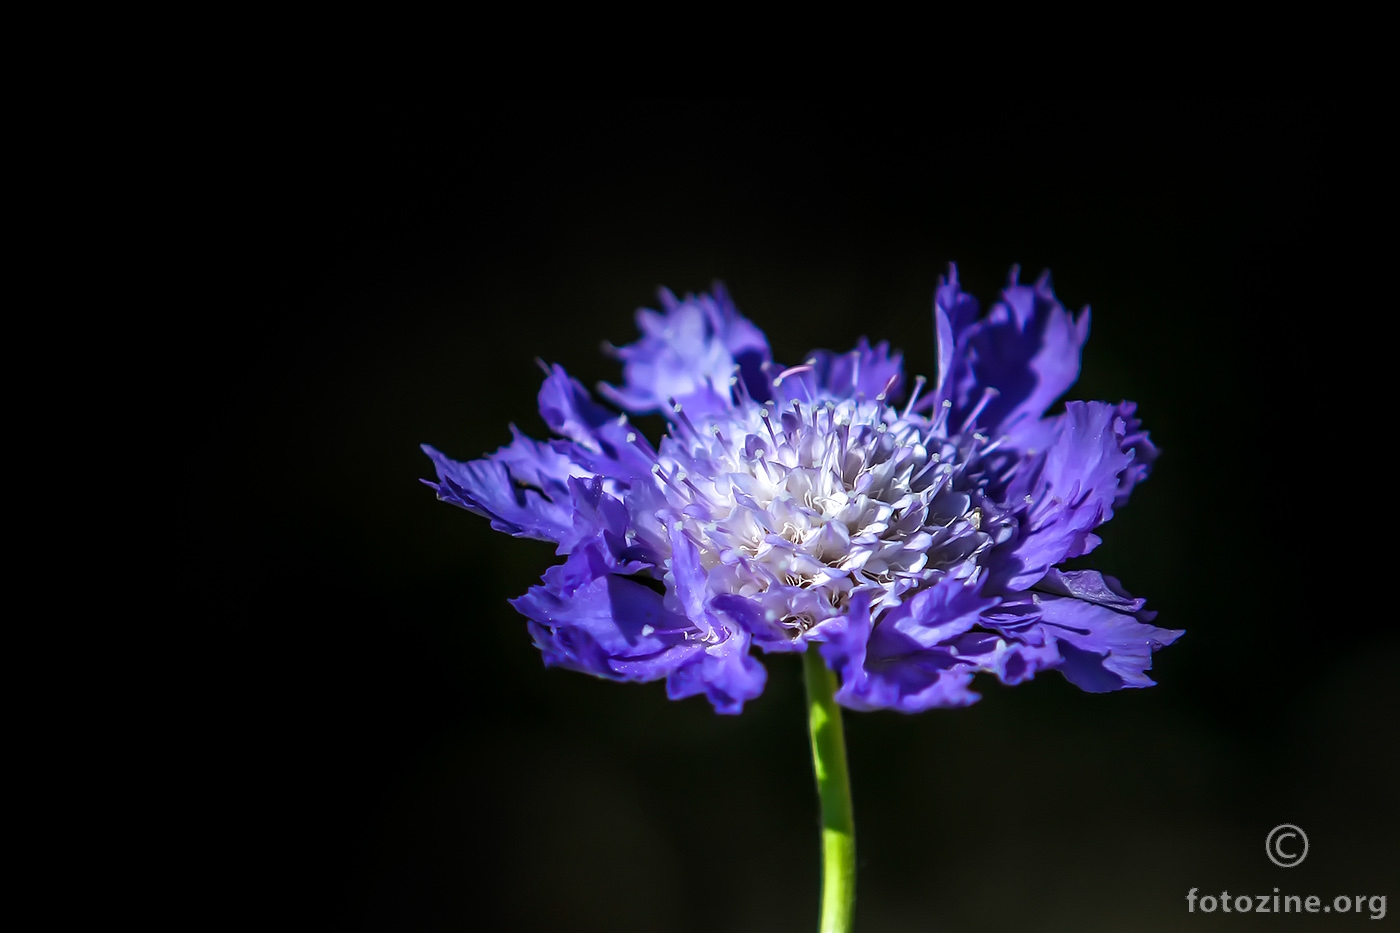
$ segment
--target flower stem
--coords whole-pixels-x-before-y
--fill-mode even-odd
[[[836,677],[813,646],[804,653],[804,669],[809,712],[809,725],[815,773],[822,812],[823,879],[820,933],[848,933],[852,928],[855,888],[854,825],[841,712],[834,698]]]

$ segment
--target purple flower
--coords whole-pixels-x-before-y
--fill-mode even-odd
[[[1066,312],[1043,275],[1034,285],[1019,285],[1015,269],[1001,300],[982,318],[977,301],[960,290],[954,268],[935,294],[937,373],[931,385],[919,376],[905,399],[900,356],[883,343],[838,354],[819,349],[796,367],[774,363],[764,334],[741,315],[724,290],[682,300],[663,290],[662,311],[640,310],[641,341],[614,351],[623,363],[623,384],[599,388],[603,397],[628,413],[662,412],[670,429],[655,447],[620,415],[602,407],[558,365],[549,370],[539,396],[540,412],[558,438],[540,443],[514,431],[514,441],[480,461],[457,462],[426,446],[436,466],[438,498],[484,516],[501,532],[555,542],[565,559],[512,605],[525,616],[546,662],[615,680],[665,680],[672,699],[703,693],[719,712],[734,713],[762,691],[767,673],[752,652],[801,652],[813,643],[841,680],[837,700],[849,708],[913,711],[974,703],[973,677],[981,671],[1013,685],[1051,667],[1088,692],[1147,686],[1152,652],[1182,634],[1150,625],[1153,614],[1109,576],[1061,567],[1101,542],[1096,533],[1148,473],[1157,453],[1129,403],[1069,402],[1061,415],[1044,413],[1077,379],[1090,317]]]

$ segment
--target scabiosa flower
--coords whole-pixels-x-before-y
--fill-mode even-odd
[[[723,288],[681,300],[663,289],[660,311],[639,310],[640,341],[611,351],[622,361],[622,383],[599,390],[622,414],[606,409],[559,366],[547,367],[538,407],[556,439],[538,442],[513,429],[514,441],[483,459],[459,463],[425,446],[436,467],[438,498],[487,517],[497,531],[555,542],[565,559],[512,605],[523,614],[546,663],[617,680],[665,680],[672,699],[704,694],[721,713],[735,713],[762,691],[766,674],[754,653],[817,651],[840,680],[834,699],[846,708],[914,711],[975,702],[971,681],[981,672],[1013,685],[1051,668],[1089,692],[1148,686],[1152,652],[1182,634],[1149,624],[1154,615],[1109,576],[1061,567],[1099,544],[1096,532],[1147,475],[1157,453],[1129,403],[1070,401],[1061,415],[1045,412],[1076,380],[1089,323],[1088,309],[1075,318],[1055,298],[1047,273],[1033,285],[1019,284],[1017,272],[987,316],[960,288],[954,267],[937,288],[933,309],[938,368],[931,383],[920,375],[905,396],[900,355],[863,339],[848,353],[817,350],[796,366],[774,362],[765,335],[739,312]],[[655,446],[628,421],[628,414],[663,413],[669,431]]]

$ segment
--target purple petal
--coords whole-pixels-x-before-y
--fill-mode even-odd
[[[698,415],[726,411],[731,405],[730,379],[737,369],[752,393],[759,391],[758,384],[767,385],[760,367],[772,357],[766,339],[760,330],[740,314],[722,285],[717,284],[712,295],[688,296],[682,301],[663,288],[660,295],[665,314],[642,308],[636,318],[644,337],[635,343],[615,350],[623,365],[623,386],[600,386],[600,391],[617,405],[635,413],[659,411],[673,398]]]
[[[948,277],[940,277],[934,300],[935,346],[938,358],[937,379],[925,403],[936,409],[946,401],[953,403],[964,402],[971,389],[965,348],[981,311],[977,299],[961,291],[958,280],[956,266],[950,263]],[[959,386],[963,386],[962,393],[957,392]]]
[[[724,613],[741,629],[750,635],[756,645],[762,650],[788,652],[794,651],[789,630],[769,619],[762,605],[755,600],[731,593],[723,593],[714,597],[711,604],[716,611]]]
[[[852,705],[846,700],[854,700],[861,693],[867,678],[865,667],[867,647],[871,632],[871,623],[869,611],[870,595],[867,591],[858,590],[853,593],[847,608],[848,625],[817,647],[830,670],[836,671],[842,685],[837,693],[837,700],[845,705]]]
[[[981,697],[970,689],[975,672],[948,650],[922,650],[888,660],[867,659],[864,677],[849,689],[843,687],[836,699],[844,706],[859,710],[888,709],[906,713],[920,712],[932,708],[966,706],[975,702]]]
[[[630,516],[623,502],[605,492],[603,477],[595,476],[586,479],[570,478],[569,483],[573,506],[573,540],[567,543],[576,548],[581,542],[593,541],[598,544],[598,553],[605,559],[607,571],[628,575],[634,574],[658,565],[663,561],[660,554],[629,541]]]
[[[1154,683],[1144,672],[1150,669],[1153,651],[1175,641],[1184,632],[1159,628],[1145,623],[1150,613],[1124,614],[1106,606],[1069,597],[1046,596],[1041,601],[1043,627],[1056,638],[1064,662],[1060,669],[1072,683],[1089,692],[1103,692],[1124,687],[1147,687]]]
[[[1053,594],[1072,597],[1113,609],[1118,612],[1132,614],[1142,610],[1146,600],[1140,598],[1134,598],[1124,590],[1118,580],[1110,576],[1104,576],[1094,570],[1066,571],[1052,569],[1036,585],[1036,590]]]
[[[492,529],[518,537],[534,538],[558,543],[571,539],[573,524],[567,489],[554,479],[555,464],[531,459],[529,445],[520,443],[515,443],[490,459],[467,461],[452,460],[426,444],[422,449],[434,461],[439,483],[424,482],[436,490],[439,499],[490,519]],[[541,483],[542,477],[548,475],[552,481]]]
[[[1006,433],[1019,422],[1036,420],[1076,381],[1080,368],[1080,353],[1088,335],[1090,317],[1087,308],[1076,321],[1055,298],[1047,272],[1032,286],[1018,285],[1016,268],[1000,303],[994,305],[986,318],[968,329],[962,370],[953,395],[955,418],[962,418],[980,399],[983,387],[995,388],[997,395],[978,416],[977,423],[992,434]]]
[[[721,643],[708,646],[692,655],[686,663],[668,677],[667,692],[670,699],[680,699],[703,693],[720,714],[739,714],[745,702],[760,696],[766,681],[766,669],[748,653],[748,639],[743,633],[737,633]]]
[[[934,315],[937,361],[936,378],[928,399],[936,407],[949,397],[948,392],[955,364],[955,353],[956,347],[954,334],[950,320],[946,312],[935,304]]]
[[[933,586],[917,594],[883,615],[872,639],[872,654],[881,655],[879,645],[883,632],[898,632],[921,648],[932,648],[966,632],[978,622],[982,613],[999,603],[999,597],[982,595],[979,587],[948,575]]]
[[[678,524],[671,531],[672,560],[668,580],[672,585],[676,602],[706,643],[704,650],[697,653],[668,679],[668,694],[673,700],[703,693],[719,713],[739,713],[744,702],[761,694],[766,678],[766,669],[749,654],[749,636],[743,629],[726,627],[710,606],[706,575],[697,549]]]
[[[794,398],[804,403],[815,397],[875,399],[882,394],[891,399],[897,396],[902,386],[902,355],[891,352],[888,342],[882,342],[872,347],[863,336],[858,341],[855,349],[839,355],[827,350],[815,350],[809,356],[813,370],[784,380],[781,403]],[[801,378],[804,390],[787,386],[789,379]]]
[[[868,610],[868,594],[858,591],[852,596],[847,626],[834,632],[819,648],[827,665],[837,672],[842,683],[835,696],[841,705],[858,710],[890,709],[910,713],[936,707],[963,706],[976,701],[977,695],[969,690],[972,674],[949,649],[926,649],[905,634],[893,631],[881,632],[884,622],[872,632]]]
[[[708,596],[705,571],[700,561],[698,551],[694,545],[686,536],[677,521],[671,532],[671,572],[667,575],[680,609],[695,627],[708,637],[715,637],[721,629],[706,604]]]
[[[589,472],[601,474],[625,483],[638,476],[647,476],[654,459],[654,453],[647,441],[635,432],[626,422],[593,401],[585,388],[556,364],[551,369],[540,390],[538,399],[541,415],[550,429],[573,442],[571,457]]]
[[[979,697],[969,689],[975,669],[964,656],[989,652],[999,641],[995,634],[968,631],[977,623],[981,612],[996,604],[997,598],[980,595],[978,587],[947,576],[931,588],[882,615],[867,641],[863,675],[848,697],[861,708],[888,708],[912,713],[930,708],[969,705]]]
[[[1031,679],[1040,671],[1058,667],[1062,662],[1059,646],[1054,640],[1047,640],[1046,644],[1038,645],[1012,642],[1008,644],[994,657],[991,668],[1001,682],[1013,686]]]
[[[935,307],[944,311],[954,334],[962,334],[976,322],[980,315],[980,305],[976,298],[962,291],[958,280],[956,264],[950,263],[947,277],[940,276],[938,285],[935,292]]]
[[[530,628],[548,666],[560,666],[615,680],[648,681],[670,676],[700,650],[700,641],[686,638],[695,631],[685,619],[666,610],[659,595],[650,588],[610,572],[586,579],[601,566],[592,547],[576,551],[562,568],[552,568],[545,585],[532,587],[525,595],[511,601],[512,606],[532,621]]]
[[[545,422],[555,433],[585,446],[595,443],[596,429],[615,418],[606,409],[592,401],[587,390],[558,364],[553,364],[538,394],[538,407]]]
[[[995,555],[994,572],[1001,589],[1023,590],[1044,576],[1049,568],[1070,557],[1086,554],[1099,540],[1089,532],[1112,517],[1120,476],[1132,462],[1133,454],[1123,450],[1114,426],[1122,424],[1113,407],[1101,402],[1069,402],[1065,414],[1055,419],[1056,435],[1049,447],[1011,481],[1007,491],[1008,503],[1019,510],[1020,526],[1017,537]]]
[[[1127,501],[1134,487],[1149,476],[1152,465],[1160,454],[1147,433],[1142,429],[1141,421],[1135,417],[1136,403],[1123,401],[1115,407],[1116,416],[1122,422],[1114,429],[1122,436],[1121,445],[1125,451],[1130,451],[1135,455],[1133,460],[1120,479],[1118,493],[1112,506],[1116,509],[1122,507]]]

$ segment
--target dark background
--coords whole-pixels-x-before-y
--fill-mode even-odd
[[[177,729],[187,919],[197,926],[265,921],[339,930],[814,930],[819,886],[817,813],[796,659],[768,659],[769,688],[738,717],[717,717],[702,699],[668,702],[662,685],[618,685],[544,667],[509,605],[556,559],[549,545],[496,535],[484,520],[434,501],[421,441],[467,460],[507,442],[510,421],[539,437],[537,357],[563,364],[587,385],[618,376],[598,343],[634,340],[633,313],[663,285],[683,294],[721,279],[787,362],[868,335],[903,348],[909,373],[933,371],[931,291],[951,260],[986,308],[1016,262],[1029,280],[1048,266],[1063,301],[1095,312],[1076,398],[1133,399],[1163,454],[1153,477],[1111,523],[1090,564],[1117,576],[1185,637],[1156,656],[1151,690],[1085,695],[1052,673],[1014,689],[982,681],[983,701],[967,710],[846,715],[858,828],[860,931],[1147,930],[1357,927],[1367,918],[1187,915],[1185,893],[1397,894],[1394,620],[1359,565],[1383,524],[1355,418],[1338,283],[1372,276],[1340,242],[1365,212],[1350,201],[1331,108],[1320,103],[1084,104],[513,103],[407,114],[381,101],[350,107],[312,99],[230,108],[186,148],[189,309],[168,395],[178,414],[189,623],[172,647],[187,682],[165,711]],[[1312,840],[1308,861],[1286,872],[1265,861],[1264,836],[1281,822],[1300,824]]]

